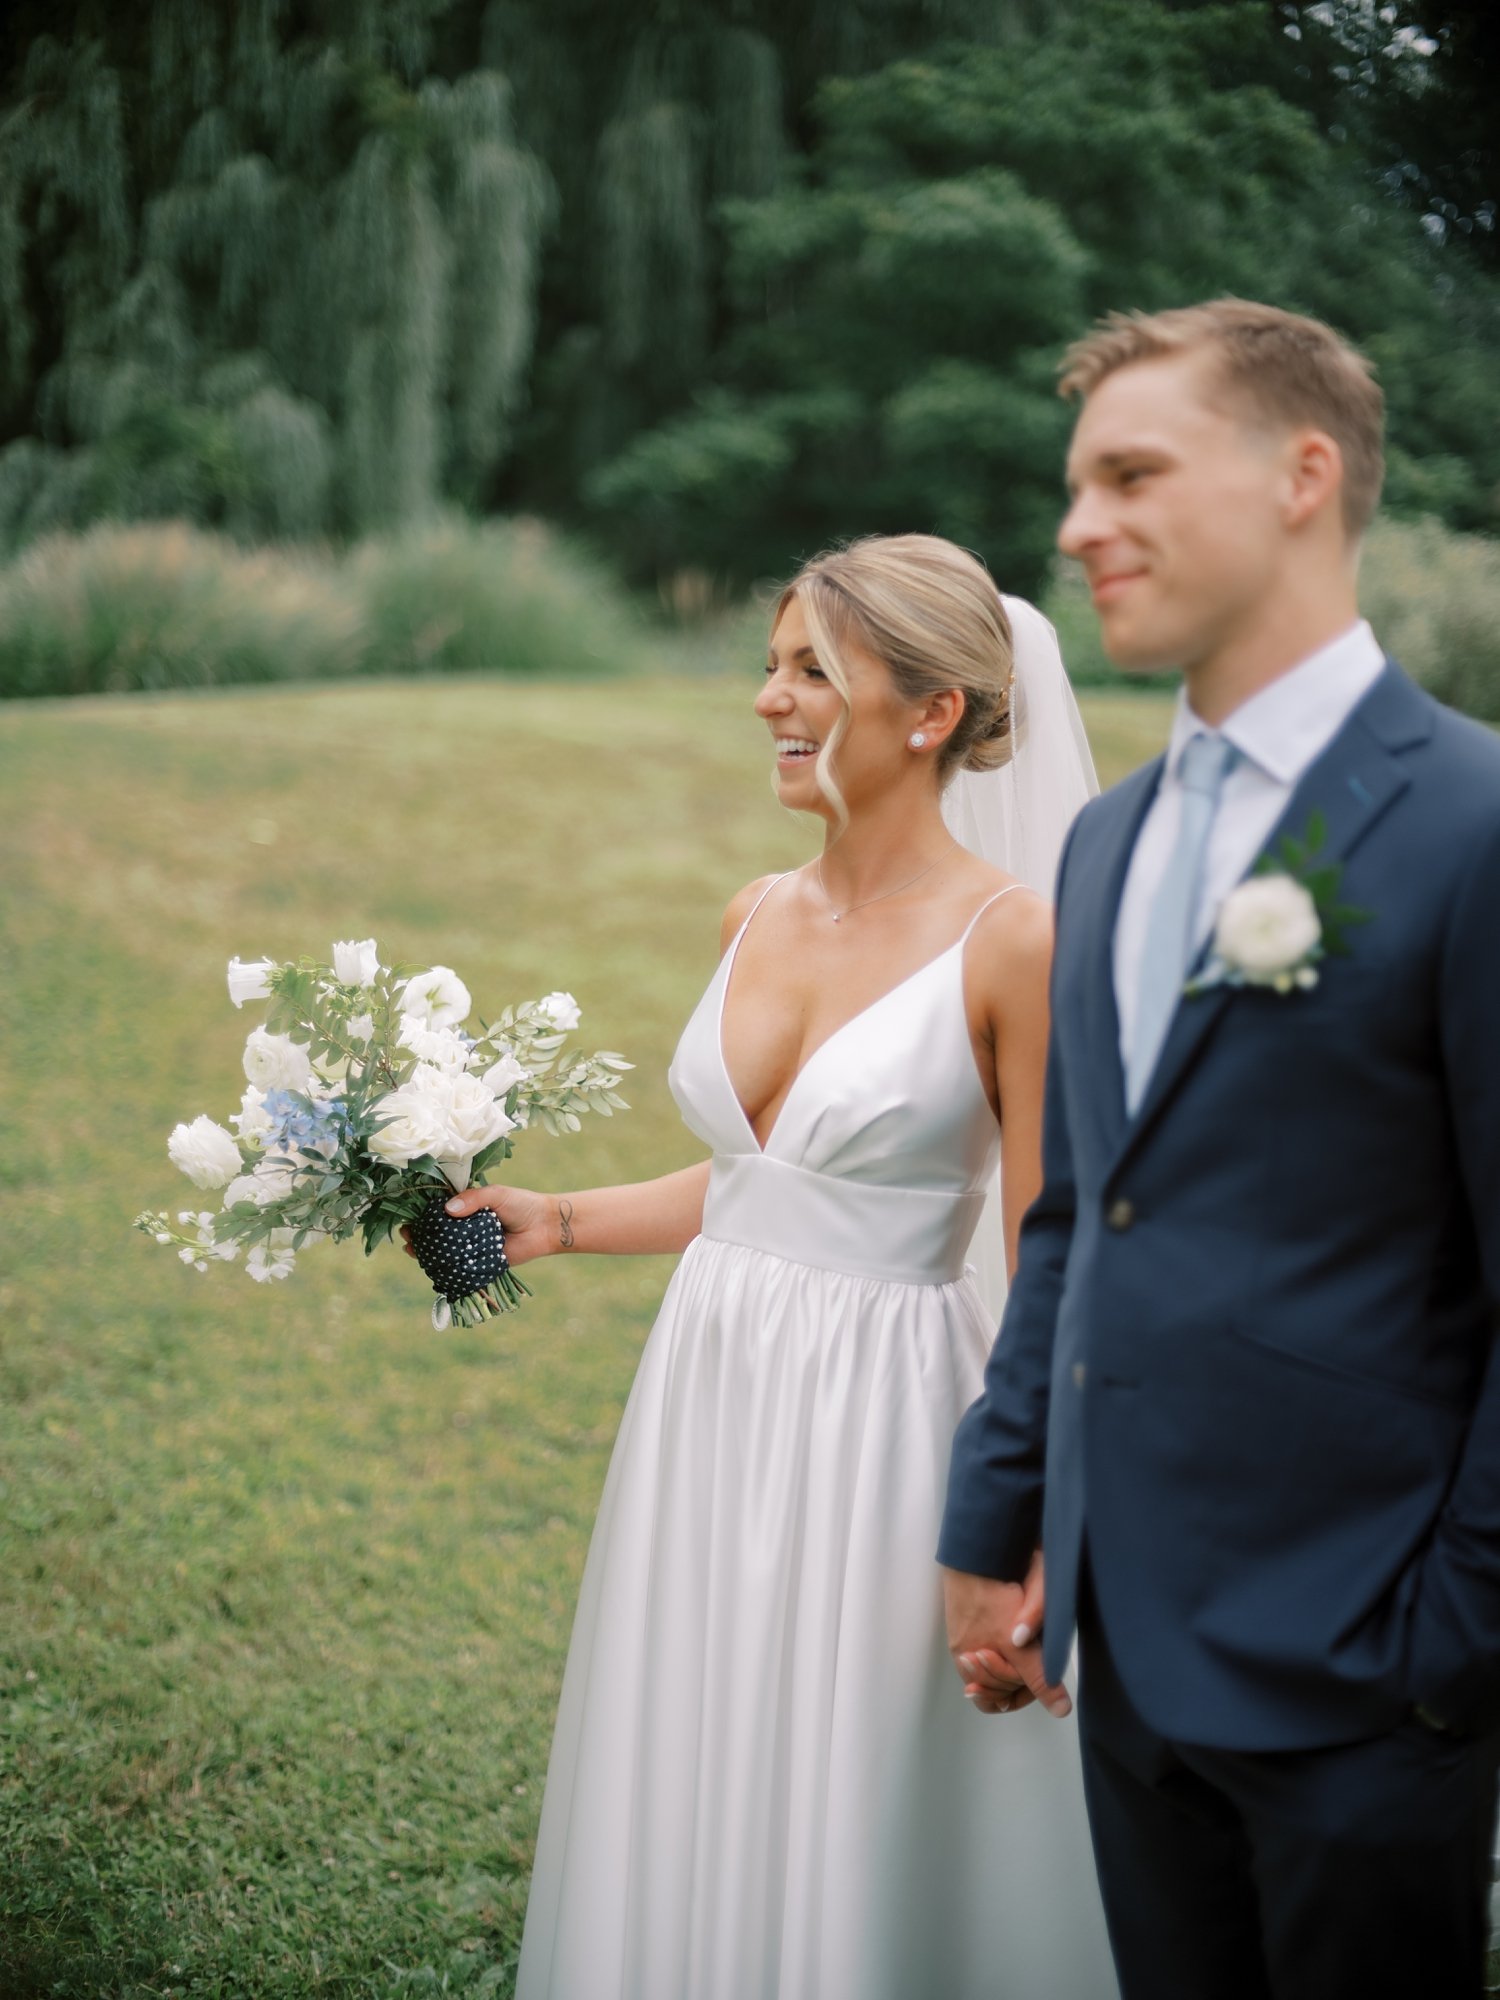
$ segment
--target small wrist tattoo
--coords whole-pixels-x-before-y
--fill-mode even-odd
[[[572,1224],[573,1206],[570,1200],[563,1198],[559,1203],[559,1245],[562,1250],[571,1250],[576,1246]]]

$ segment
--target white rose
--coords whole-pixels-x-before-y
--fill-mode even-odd
[[[251,1084],[263,1091],[285,1089],[305,1092],[312,1080],[312,1072],[306,1046],[293,1043],[289,1036],[274,1034],[261,1027],[252,1031],[247,1040],[243,1058],[244,1073]]]
[[[359,988],[369,987],[374,981],[379,970],[378,954],[375,939],[366,939],[362,941],[336,941],[332,947],[332,961],[335,978],[341,985]]]
[[[448,1151],[441,1158],[465,1159],[466,1163],[478,1152],[513,1129],[513,1122],[483,1079],[469,1074],[448,1077],[445,1107]]]
[[[433,1028],[418,1014],[404,1014],[398,1038],[399,1045],[411,1051],[423,1062],[450,1073],[462,1070],[467,1064],[471,1043],[452,1028]]]
[[[428,1107],[438,1122],[437,1137],[428,1149],[457,1187],[467,1186],[475,1156],[498,1138],[515,1129],[515,1123],[481,1078],[467,1073],[448,1073],[421,1063],[403,1088]]]
[[[365,1013],[351,1019],[348,1026],[350,1040],[359,1045],[367,1045],[374,1035],[374,1021],[371,1013]]]
[[[404,1167],[414,1159],[433,1153],[443,1140],[445,1125],[442,1106],[415,1080],[423,1074],[419,1067],[407,1084],[375,1101],[370,1108],[372,1115],[386,1123],[368,1139],[369,1152],[393,1166]]]
[[[473,1005],[468,990],[451,968],[435,966],[407,981],[398,998],[399,1009],[404,1014],[416,1015],[432,1028],[452,1027],[467,1019]]]
[[[1322,933],[1315,901],[1307,889],[1288,875],[1278,873],[1254,877],[1234,889],[1219,912],[1214,941],[1216,955],[1251,984],[1274,985],[1295,977],[1297,967],[1320,944]]]
[[[558,1032],[570,1032],[578,1027],[581,1017],[580,1009],[572,994],[555,990],[536,1003],[538,1009]]]
[[[239,1172],[242,1164],[240,1152],[232,1135],[222,1126],[203,1114],[189,1124],[178,1124],[170,1134],[167,1147],[170,1160],[199,1187],[204,1189],[222,1187]]]
[[[482,1073],[482,1080],[495,1097],[504,1097],[515,1085],[530,1081],[530,1073],[509,1051],[500,1055],[499,1059]]]
[[[247,1001],[268,999],[271,993],[270,975],[275,969],[275,962],[267,958],[243,963],[237,956],[229,961],[227,969],[227,980],[229,996],[236,1008],[242,1007]]]

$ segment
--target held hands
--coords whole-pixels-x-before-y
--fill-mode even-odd
[[[448,1213],[462,1218],[484,1207],[494,1209],[504,1232],[506,1259],[513,1268],[571,1246],[571,1228],[563,1213],[565,1198],[522,1189],[495,1186],[471,1188],[451,1198],[445,1205]],[[409,1225],[401,1225],[407,1254],[414,1256]]]
[[[1042,1664],[1040,1636],[1045,1602],[1043,1559],[1039,1548],[1035,1553],[1023,1586],[945,1569],[943,1576],[950,1653],[965,1684],[964,1692],[982,1714],[1009,1714],[1038,1701],[1057,1719],[1065,1718],[1073,1707],[1065,1688],[1048,1684]]]

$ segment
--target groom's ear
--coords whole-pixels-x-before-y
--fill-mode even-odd
[[[1336,439],[1321,429],[1306,427],[1289,433],[1284,446],[1281,506],[1283,520],[1289,531],[1299,532],[1322,517],[1336,524],[1341,535],[1344,531],[1341,502],[1344,483],[1344,458]]]

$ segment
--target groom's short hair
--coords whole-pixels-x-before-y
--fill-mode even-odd
[[[1155,314],[1112,312],[1065,352],[1060,372],[1060,393],[1086,399],[1110,374],[1135,363],[1202,350],[1214,355],[1221,388],[1251,419],[1289,428],[1310,424],[1326,432],[1339,445],[1344,464],[1343,515],[1350,537],[1359,538],[1376,512],[1384,475],[1384,399],[1370,363],[1336,331],[1321,321],[1260,303],[1229,297]]]

